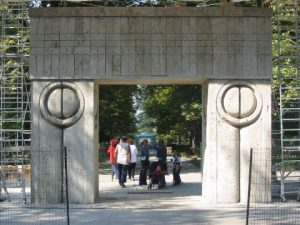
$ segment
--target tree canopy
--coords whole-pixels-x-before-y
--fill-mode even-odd
[[[127,85],[111,85],[107,86],[99,86],[99,93],[100,99],[99,101],[100,139],[101,142],[105,141],[109,141],[113,137],[118,137],[136,132],[136,117],[135,119],[136,107],[134,101],[134,97],[137,91],[137,86]]]
[[[184,6],[199,7],[203,7],[218,6],[221,2],[225,2],[228,0],[102,0],[80,1],[63,1],[41,0],[41,7],[56,7],[65,6],[69,7],[78,6],[76,7],[83,6],[89,7],[98,6],[130,6],[135,7],[156,6],[172,6],[179,7]],[[247,0],[243,1],[233,1],[234,6],[251,7],[268,7],[275,0]]]
[[[201,96],[201,87],[198,85],[175,85],[173,86],[141,86],[141,107],[144,113],[144,118],[149,118],[152,126],[154,126],[158,135],[163,138],[173,142],[179,142],[188,140],[190,144],[199,146],[201,133],[201,113],[202,109]]]

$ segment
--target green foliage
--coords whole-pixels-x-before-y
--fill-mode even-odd
[[[276,148],[272,150],[272,162],[274,165],[274,169],[277,170],[283,171],[288,173],[293,171],[300,170],[300,152],[298,151],[289,151],[283,152],[282,153],[281,148]]]
[[[82,7],[105,6],[135,6],[133,7],[142,6],[140,7],[149,6],[172,6],[179,7],[183,6],[198,7],[202,7],[219,6],[221,1],[222,0],[101,0],[81,1],[83,2],[77,1],[60,1],[42,0],[41,5],[43,7]],[[273,0],[248,0],[250,1],[238,2],[234,3],[235,6],[242,7],[268,7]]]
[[[99,6],[116,7],[129,6],[133,6],[141,4],[146,4],[142,1],[126,0],[101,0],[81,1],[83,2],[77,1],[56,1],[46,0],[41,2],[41,6],[44,7],[90,7]]]
[[[81,1],[75,2],[69,1],[65,1],[59,2],[61,1],[54,1],[46,0],[41,2],[41,6],[44,7],[63,7],[61,6],[68,7],[83,7],[104,6],[113,7],[132,6],[136,7],[141,6],[141,7],[150,6],[177,6],[179,2],[180,4],[181,5],[185,5],[184,1],[164,0],[103,0],[85,1],[79,2]]]
[[[23,128],[27,130],[30,129],[29,124],[26,126],[22,124],[21,119],[29,120],[29,113],[25,115],[21,115],[27,106],[22,102],[26,102],[29,97],[29,69],[28,65],[29,45],[29,36],[28,34],[29,18],[26,10],[11,10],[8,5],[2,2],[0,5],[2,20],[0,27],[0,47],[2,67],[0,71],[1,78],[0,79],[0,84],[5,92],[0,94],[2,98],[0,100],[2,109],[1,112],[1,129],[20,130]],[[8,131],[4,134],[6,138],[16,138],[16,131]],[[19,110],[23,108],[23,111]]]
[[[157,0],[157,5],[164,6],[171,6],[175,5],[177,1],[169,0]]]
[[[135,115],[136,109],[134,101],[134,96],[136,95],[137,87],[133,86],[123,85],[125,86],[116,85],[114,86],[100,86],[99,91],[100,100],[99,101],[100,132],[100,142],[104,142],[108,141],[113,137],[119,137],[124,135],[128,135],[136,131],[136,120]]]
[[[298,107],[293,104],[298,104],[298,102],[290,102],[290,98],[291,99],[299,97],[299,91],[297,91],[297,87],[299,87],[299,80],[297,76],[297,58],[293,56],[299,56],[299,50],[297,50],[296,46],[299,46],[300,42],[295,38],[296,31],[293,29],[296,27],[295,20],[295,14],[294,9],[290,7],[285,6],[289,4],[293,4],[293,0],[287,0],[283,2],[279,1],[278,4],[273,3],[271,6],[276,13],[273,18],[272,24],[273,30],[273,40],[272,44],[273,64],[273,72],[272,89],[273,93],[279,93],[280,85],[282,88],[282,102],[285,107]],[[274,105],[276,114],[272,115],[278,118],[279,114],[278,114],[280,103],[279,94],[274,99],[277,104]],[[280,7],[278,11],[276,7]]]
[[[142,106],[142,109],[148,118],[152,118],[152,125],[155,126],[158,137],[170,142],[187,142],[192,145],[194,142],[196,145],[200,145],[201,127],[201,113],[202,109],[201,96],[201,87],[197,85],[178,85],[176,86],[142,86],[141,88],[143,93],[141,102]]]
[[[137,126],[138,126],[138,130],[141,134],[143,132],[150,133],[154,133],[156,132],[155,125],[155,119],[150,117],[144,112],[140,112],[136,115],[138,123]]]

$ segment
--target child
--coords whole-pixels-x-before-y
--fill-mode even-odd
[[[156,168],[153,172],[154,173],[151,173],[149,177],[150,177],[150,182],[148,186],[148,189],[151,189],[153,185],[153,184],[157,184],[159,189],[160,189],[164,188],[166,183],[165,180],[165,173],[162,169],[160,165],[158,164]]]
[[[175,149],[173,152],[173,157],[171,158],[171,162],[173,166],[173,185],[177,185],[181,184],[180,172],[181,170],[181,161],[179,157],[178,158],[177,153]]]

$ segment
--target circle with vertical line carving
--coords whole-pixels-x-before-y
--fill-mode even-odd
[[[262,99],[257,87],[249,82],[245,81],[234,81],[226,84],[221,88],[218,94],[217,101],[217,106],[218,112],[221,118],[230,124],[234,126],[245,126],[250,124],[256,121],[260,114],[262,109]]]
[[[83,95],[78,86],[73,83],[69,82],[55,82],[50,84],[41,92],[40,105],[41,113],[46,120],[55,125],[61,127],[67,127],[71,126],[77,122],[83,114],[84,108],[84,99]]]

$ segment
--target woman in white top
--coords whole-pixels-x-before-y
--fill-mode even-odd
[[[131,181],[132,178],[134,181],[135,169],[137,160],[137,156],[138,152],[137,147],[133,144],[133,140],[132,139],[128,139],[128,143],[130,146],[131,155],[131,159],[130,164],[128,170],[128,177]]]

